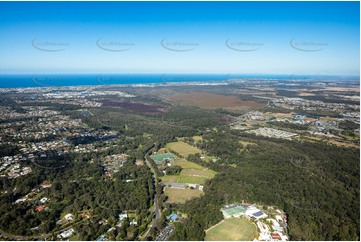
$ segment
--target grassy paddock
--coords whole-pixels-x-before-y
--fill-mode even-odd
[[[180,160],[182,161],[178,161],[172,162],[173,165],[177,165],[182,167],[183,169],[179,175],[167,175],[160,178],[164,182],[186,183],[190,183],[203,185],[204,184],[206,180],[211,179],[215,176],[216,172],[199,165],[185,160]]]
[[[202,152],[201,150],[184,142],[180,141],[176,142],[172,142],[167,144],[166,147],[169,151],[169,149],[173,150],[181,155],[181,156],[186,157],[190,154],[194,154],[198,153],[201,154]]]
[[[254,237],[257,233],[256,226],[246,219],[244,218],[232,218],[224,220],[220,223],[206,231],[205,241],[250,241],[254,239]]]
[[[179,175],[169,175],[161,177],[162,182],[168,182],[179,183],[183,183],[198,184],[203,185],[208,178],[202,177],[190,176],[186,176],[181,174]]]
[[[190,189],[181,189],[165,187],[164,192],[167,197],[168,195],[168,202],[171,203],[183,203],[190,199],[194,197],[201,197],[199,196],[203,195],[203,191]]]

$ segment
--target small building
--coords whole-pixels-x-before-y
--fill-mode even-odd
[[[167,215],[167,219],[168,219],[173,222],[177,220],[178,219],[178,215],[174,213],[170,214],[168,217]]]
[[[283,219],[280,215],[276,215],[275,217],[277,221],[282,222],[283,220]]]
[[[103,241],[105,239],[105,235],[101,235],[97,240],[98,241]]]
[[[113,231],[117,229],[115,227],[111,227],[111,228],[107,230],[107,233]]]
[[[122,221],[127,218],[128,218],[128,214],[126,213],[122,213],[124,214],[119,214],[118,217],[120,221]]]
[[[40,202],[43,204],[48,201],[48,198],[44,197],[40,199]]]
[[[277,240],[282,240],[281,236],[277,233],[271,233],[271,235],[272,239]]]
[[[74,232],[74,230],[75,229],[71,228],[70,229],[63,232],[59,235],[56,237],[60,238],[64,238],[63,239],[71,237]]]
[[[70,213],[64,216],[64,218],[68,221],[73,221],[74,219],[74,215]]]
[[[257,212],[253,214],[252,213],[252,217],[256,219],[256,220],[261,218],[265,218],[269,216],[261,211],[259,211]]]
[[[21,199],[17,199],[15,202],[15,204],[26,201],[28,199],[24,198],[19,198]]]
[[[254,206],[249,206],[249,208],[248,206],[245,214],[249,217],[256,220],[263,218],[269,217],[268,216],[268,215],[259,209]]]
[[[39,205],[41,206],[36,207],[36,211],[39,212],[43,211],[45,208],[45,206],[43,205]]]
[[[128,224],[131,225],[137,226],[138,225],[137,220],[136,222],[134,218],[133,221]]]

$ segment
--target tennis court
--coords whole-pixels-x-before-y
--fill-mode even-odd
[[[169,153],[164,153],[166,154],[156,155],[152,155],[151,157],[154,161],[159,163],[160,162],[161,162],[166,159],[170,159],[171,160],[175,158],[173,155]]]
[[[237,217],[242,214],[245,213],[246,209],[242,206],[238,205],[240,206],[231,207],[233,208],[223,209],[222,211],[225,217],[230,217],[235,216]]]

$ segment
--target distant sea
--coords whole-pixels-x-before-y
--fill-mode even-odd
[[[21,75],[0,75],[0,88],[13,88],[36,87],[72,86],[95,85],[111,85],[120,84],[124,85],[141,84],[153,84],[172,83],[195,82],[213,82],[228,81],[233,79],[246,78],[275,79],[284,80],[300,79],[309,80],[311,79],[309,77],[305,77],[289,75],[253,75],[221,74],[214,74],[210,75],[202,74],[129,74],[87,74],[89,75],[71,74],[66,75],[64,74],[25,74]]]

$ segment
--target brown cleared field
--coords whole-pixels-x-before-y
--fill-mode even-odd
[[[332,91],[347,92],[360,92],[360,88],[354,87],[348,87],[350,88],[346,87],[326,87],[324,88],[323,89],[323,90]]]
[[[277,118],[286,118],[290,117],[294,114],[295,114],[294,112],[286,113],[276,113],[266,112],[266,114],[271,115]]]
[[[203,191],[191,189],[181,189],[165,187],[164,190],[165,195],[169,197],[168,198],[167,202],[170,203],[183,203],[190,199],[194,197],[201,197],[199,196],[203,195]]]
[[[315,96],[317,95],[313,93],[301,92],[297,94],[299,95],[297,96],[302,96],[300,97],[305,96]]]
[[[165,107],[164,107],[160,105],[151,103],[147,103],[135,102],[127,100],[112,100],[108,99],[106,100],[102,100],[100,101],[104,106],[117,107],[124,109],[125,109],[136,112],[156,113],[160,113],[166,111]]]
[[[221,108],[233,110],[248,110],[262,107],[265,105],[254,101],[241,101],[238,97],[234,96],[227,96],[204,92],[193,92],[189,93],[180,93],[167,96],[172,101],[180,103],[181,105],[202,107],[200,108],[214,109]]]
[[[351,147],[355,148],[359,148],[360,146],[356,144],[351,143],[347,143],[341,142],[334,140],[329,140],[328,143],[334,144],[338,146]]]

